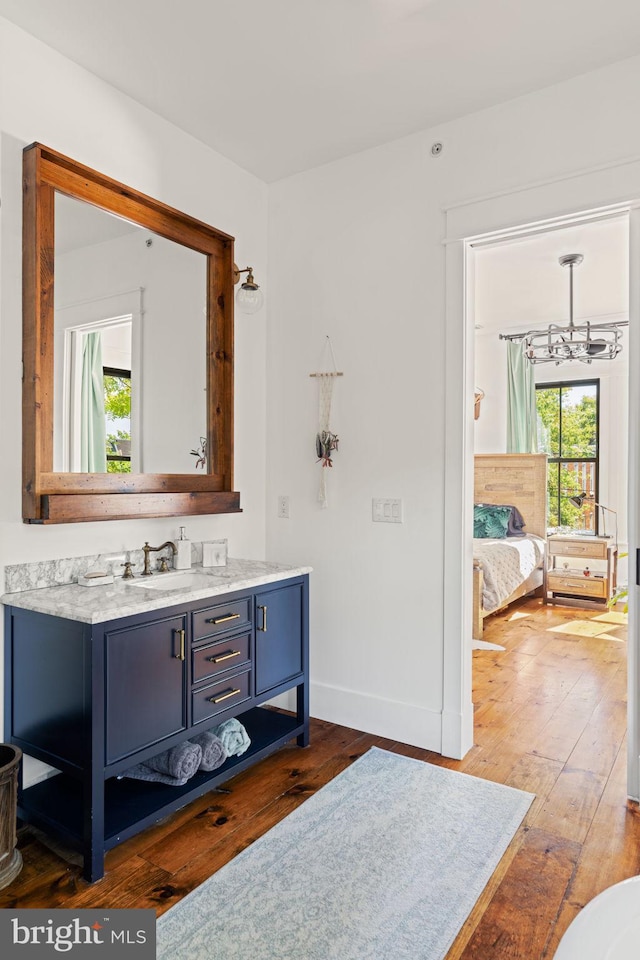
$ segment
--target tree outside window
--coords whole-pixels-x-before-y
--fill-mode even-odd
[[[598,534],[598,512],[594,505],[598,498],[599,412],[599,379],[541,384],[536,386],[536,401],[538,421],[538,450],[548,454],[548,521],[550,532],[577,531]],[[581,509],[570,503],[569,497],[585,492],[588,497]]]
[[[131,371],[110,367],[103,367],[104,389],[104,400],[106,423],[107,473],[131,473],[131,429],[130,425],[131,409]]]

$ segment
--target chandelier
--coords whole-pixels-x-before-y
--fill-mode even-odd
[[[532,330],[525,333],[509,334],[498,334],[501,340],[522,341],[524,354],[531,363],[540,363],[572,361],[591,363],[593,359],[612,360],[622,351],[621,328],[628,326],[628,321],[620,321],[608,323],[592,323],[588,321],[578,324],[573,323],[573,271],[584,259],[582,254],[568,254],[559,258],[560,265],[569,268],[569,321],[567,325],[550,324],[546,329]]]

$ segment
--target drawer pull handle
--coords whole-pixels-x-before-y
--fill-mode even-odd
[[[233,620],[241,618],[239,612],[234,614],[230,614],[220,618],[210,618],[205,620],[205,622],[211,624],[216,625]]]
[[[589,590],[589,587],[585,585],[579,581],[573,580],[563,580],[559,582],[563,586],[569,587],[580,590]],[[599,581],[595,581],[596,583]]]
[[[242,651],[236,650],[238,651],[231,651],[216,657],[209,657],[208,661],[215,664],[235,657],[240,655]]]
[[[180,629],[173,632],[178,634],[180,638],[180,650],[178,654],[174,654],[174,658],[184,661],[185,659],[185,629]]]
[[[208,698],[210,703],[217,704],[223,701],[236,695],[241,693],[240,688],[235,688],[227,692],[216,698]]]
[[[262,611],[262,625],[257,628],[260,632],[267,632],[267,605],[258,605],[258,610]]]

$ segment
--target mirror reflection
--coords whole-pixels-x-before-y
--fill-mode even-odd
[[[206,256],[84,202],[56,193],[55,203],[54,470],[90,473],[190,473],[207,466],[192,454],[206,434]]]

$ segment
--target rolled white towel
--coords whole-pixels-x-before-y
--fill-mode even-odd
[[[228,756],[239,756],[246,752],[251,742],[246,730],[242,724],[236,718],[232,718],[225,721],[212,731],[221,741],[226,751]]]

